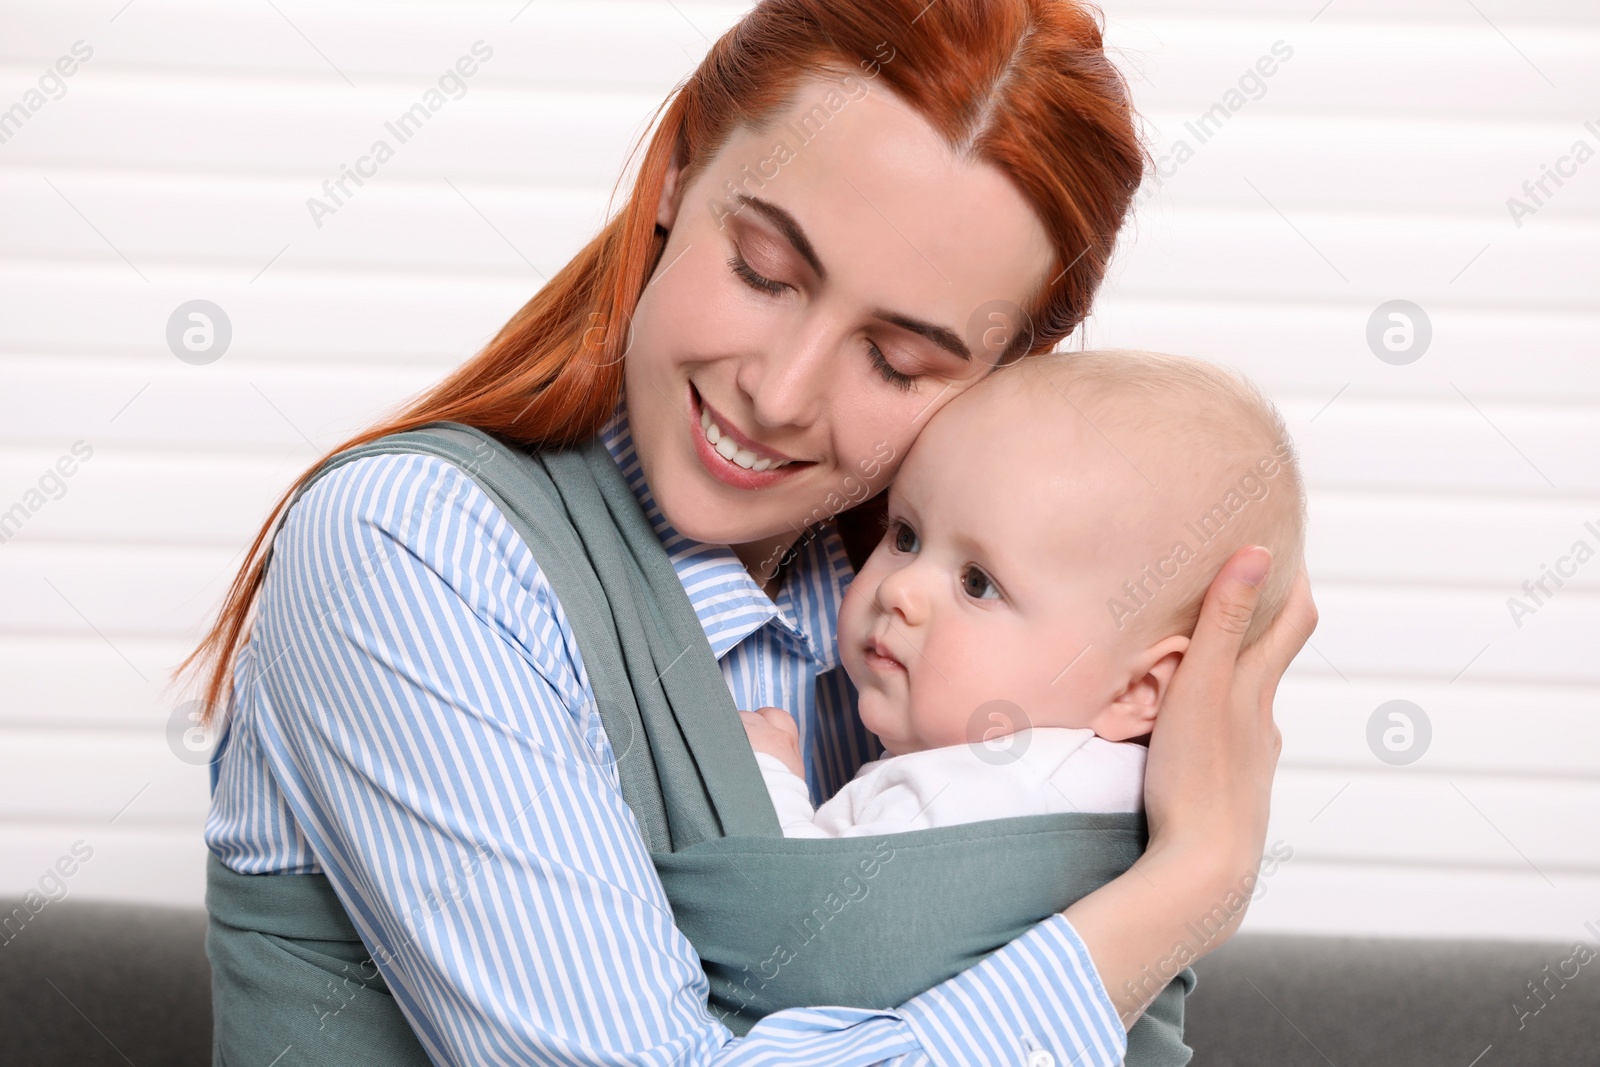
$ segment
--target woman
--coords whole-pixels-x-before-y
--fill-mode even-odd
[[[706,981],[672,914],[616,775],[632,739],[606,736],[570,621],[584,605],[560,602],[534,556],[462,465],[402,453],[349,462],[273,513],[199,653],[211,663],[207,704],[228,709],[206,840],[226,875],[324,875],[372,953],[312,1005],[218,1000],[218,1027],[285,1024],[283,1062],[327,1062],[315,1045],[388,992],[434,1063],[1119,1063],[1123,1034],[1164,979],[1213,944],[1189,944],[1190,922],[1253,883],[1279,741],[1270,710],[1276,682],[1316,621],[1304,580],[1270,636],[1242,659],[1237,649],[1268,562],[1264,549],[1241,552],[1217,580],[1149,751],[1149,848],[1136,867],[966,972],[891,1011],[818,1007],[776,1013],[739,1040],[705,1011]],[[832,626],[850,563],[832,515],[883,488],[929,415],[1000,362],[1053,347],[1084,318],[1142,171],[1129,103],[1087,11],[1056,0],[777,0],[760,5],[722,39],[665,108],[624,210],[470,362],[362,443],[438,421],[460,422],[536,450],[602,438],[658,534],[739,707],[781,706],[797,714],[813,792],[829,796],[873,751],[832,648]],[[272,909],[228,926],[255,933],[290,966],[300,949],[272,936]],[[995,334],[995,308],[1025,308],[1024,328]]]

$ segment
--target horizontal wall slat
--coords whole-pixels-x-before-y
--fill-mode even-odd
[[[1291,670],[1277,692],[1273,710],[1284,739],[1280,768],[1456,778],[1473,775],[1513,780],[1546,777],[1600,782],[1600,697],[1587,685],[1486,681],[1469,672],[1453,682],[1355,676],[1346,681],[1326,671],[1313,675],[1307,667],[1318,657],[1308,650]],[[1432,735],[1419,759],[1401,769],[1381,762],[1367,744],[1367,724],[1379,707],[1393,700],[1406,700],[1423,710]],[[1525,728],[1536,721],[1539,729]]]
[[[190,366],[170,360],[122,369],[113,364],[92,378],[74,382],[43,362],[0,359],[14,391],[0,398],[0,418],[18,417],[11,434],[60,441],[62,448],[81,438],[93,450],[119,443],[159,444],[190,449],[200,459],[208,445],[303,450],[304,463],[440,377],[428,367],[396,366],[379,373],[357,368],[325,369],[215,364],[201,367]]]
[[[83,634],[54,636],[27,634],[0,635],[0,676],[6,679],[4,700],[0,702],[0,739],[9,728],[103,731],[110,733],[164,732],[175,713],[184,719],[190,690],[170,683],[171,673],[194,648],[195,642],[184,639],[119,637],[114,650],[98,635],[86,630]]]
[[[1569,947],[1580,939],[1592,944],[1594,937],[1583,924],[1600,924],[1600,877],[1553,874],[1554,888],[1531,870],[1485,870],[1444,867],[1423,868],[1355,863],[1324,863],[1306,859],[1283,864],[1248,910],[1242,929],[1257,932],[1410,938],[1510,939],[1558,942]]]
[[[140,7],[107,21],[116,8],[101,3],[65,2],[37,11],[21,3],[0,6],[0,10],[28,8],[27,17],[6,19],[14,27],[0,46],[0,63],[29,67],[52,59],[79,37],[97,49],[89,69],[159,68],[217,80],[254,75],[289,75],[346,89],[341,73],[355,83],[417,81],[419,89],[436,80],[478,38],[495,50],[479,76],[575,90],[613,91],[619,85],[664,95],[706,50],[706,38],[721,35],[749,5],[738,3],[566,3],[534,2],[398,4],[280,5],[281,15],[269,5],[141,2]]]
[[[1509,309],[1453,302],[1426,307],[1435,333],[1429,348],[1415,363],[1398,366],[1380,361],[1366,344],[1365,330],[1378,302],[1359,302],[1335,291],[1319,302],[1284,302],[1235,298],[1208,300],[1126,296],[1111,292],[1098,301],[1082,339],[1086,347],[1113,344],[1187,354],[1238,368],[1272,395],[1305,391],[1343,400],[1378,397],[1459,398],[1452,384],[1470,398],[1520,398],[1552,405],[1600,402],[1600,360],[1595,360],[1600,314],[1544,311],[1535,314]]]
[[[1498,118],[1563,114],[1588,118],[1583,103],[1600,97],[1600,75],[1591,62],[1598,45],[1595,26],[1519,25],[1512,44],[1485,20],[1455,23],[1433,19],[1394,23],[1322,17],[1310,22],[1313,6],[1290,19],[1234,20],[1211,13],[1116,19],[1107,40],[1131,78],[1136,99],[1146,108],[1180,101],[1210,106],[1234,88],[1246,99],[1241,108],[1289,112],[1348,111],[1388,115],[1398,106],[1412,113]],[[1482,92],[1485,77],[1495,78],[1496,93]],[[1239,82],[1246,72],[1270,72],[1254,81]],[[1571,90],[1570,94],[1552,91],[1551,82]],[[1256,68],[1262,55],[1273,60]]]
[[[52,894],[60,899],[93,899],[203,907],[207,851],[197,826],[114,824],[98,818],[18,824],[0,822],[0,896],[9,911],[31,891],[47,898]],[[71,876],[60,880],[58,862],[88,853],[89,859],[78,864]],[[49,871],[58,871],[58,880],[45,881]],[[30,937],[25,925],[15,936]],[[65,897],[57,886],[59,880],[65,883]]]
[[[128,77],[133,63],[216,79],[219,73],[287,74],[353,91],[378,81],[431,83],[479,38],[496,51],[477,78],[497,83],[610,88],[621,85],[660,96],[692,68],[712,40],[736,20],[745,5],[658,4],[590,5],[580,11],[539,4],[510,20],[516,6],[412,7],[395,19],[393,8],[284,11],[155,5],[108,24],[102,14],[68,6],[48,21],[30,19],[28,36],[9,45],[2,58],[23,68],[51,61],[77,38],[93,41],[97,78]],[[1586,60],[1593,50],[1592,28],[1517,20],[1514,47],[1486,21],[1431,17],[1425,24],[1310,19],[1302,9],[1291,18],[1197,18],[1116,8],[1107,36],[1121,63],[1134,77],[1146,106],[1176,101],[1205,104],[1216,100],[1278,40],[1293,50],[1257,107],[1387,111],[1399,95],[1413,110],[1520,115],[1578,112],[1573,102],[1600,96],[1600,77]],[[1488,97],[1476,91],[1485,71],[1505,76],[1503,91]],[[1570,95],[1551,93],[1545,78],[1567,87]]]
[[[1542,881],[1555,873],[1600,874],[1600,780],[1498,778],[1478,780],[1468,776],[1408,775],[1403,768],[1382,767],[1369,772],[1284,768],[1276,782],[1268,841],[1283,837],[1303,858],[1328,860],[1358,856],[1369,862],[1435,866],[1472,865],[1532,874]]]
[[[370,167],[374,184],[398,175],[467,178],[478,176],[556,184],[609,185],[620,173],[635,134],[641,133],[661,99],[654,93],[619,93],[586,97],[578,103],[559,93],[526,93],[480,84],[405,128],[388,129],[419,102],[428,85],[357,88],[334,94],[314,83],[203,83],[202,93],[193,79],[130,73],[95,81],[85,68],[66,95],[41,107],[4,145],[9,160],[36,165],[119,166],[273,175],[315,174],[302,197],[319,194],[322,178],[338,178],[340,165],[354,166],[384,140],[394,156]],[[14,85],[28,74],[13,67],[7,80]],[[121,135],[130,126],[141,129],[138,138]],[[490,77],[492,62],[479,76]]]
[[[56,462],[71,450],[0,450],[0,512],[44,482],[49,504],[36,512],[1,547],[41,540],[111,544],[186,545],[243,549],[250,541],[279,495],[311,461],[309,451],[287,452],[281,461],[235,456],[153,453],[107,448],[79,466],[70,477],[61,477]]]
[[[197,831],[203,823],[210,799],[207,766],[182,759],[169,747],[164,731],[100,734],[78,730],[66,731],[7,729],[0,755],[0,820],[14,823],[30,819],[104,822],[109,825],[177,824]]]
[[[1316,401],[1288,400],[1279,403],[1304,462],[1309,481],[1321,487],[1437,490],[1496,489],[1593,497],[1600,488],[1600,420],[1591,408],[1481,403],[1463,388],[1429,404],[1371,401],[1345,396]]]
[[[518,260],[519,270],[488,277],[452,274],[423,277],[372,271],[280,271],[271,259],[281,248],[268,250],[258,263],[230,271],[171,265],[142,279],[125,263],[0,263],[0,285],[8,293],[11,316],[0,351],[63,353],[110,351],[173,359],[164,338],[167,319],[180,304],[200,297],[221,305],[233,325],[233,343],[217,367],[254,358],[425,360],[442,371],[477,351],[544,282]],[[62,323],[74,323],[70,334],[63,334]]]
[[[1246,296],[1260,300],[1335,298],[1377,303],[1402,297],[1424,306],[1474,301],[1540,309],[1600,311],[1600,263],[1591,252],[1600,240],[1600,227],[1570,223],[1557,228],[1527,226],[1507,237],[1505,226],[1463,226],[1455,220],[1404,215],[1381,217],[1322,211],[1300,211],[1286,218],[1264,202],[1259,211],[1211,211],[1189,215],[1179,224],[1149,225],[1118,251],[1122,263],[1108,283],[1115,294],[1137,296]],[[1227,249],[1228,270],[1216,270],[1220,249]],[[1542,279],[1536,288],[1524,283],[1531,276]],[[1277,190],[1261,189],[1269,200]]]
[[[1390,23],[1432,23],[1481,25],[1483,16],[1466,7],[1426,0],[1337,0],[1336,7],[1309,7],[1301,0],[1208,0],[1204,10],[1219,18],[1262,17],[1294,23],[1328,20],[1338,23],[1361,23],[1383,26]],[[1595,8],[1585,0],[1476,0],[1474,5],[1497,24],[1508,28],[1550,24],[1594,27]],[[1119,0],[1111,10],[1112,16],[1167,17],[1194,17],[1195,5],[1187,0]],[[540,0],[547,3],[557,3],[561,0]]]
[[[39,168],[0,175],[0,193],[16,208],[17,220],[0,238],[0,254],[12,259],[93,260],[113,254],[106,240],[148,274],[169,263],[232,264],[244,271],[243,283],[288,245],[272,269],[295,267],[409,269],[427,273],[461,270],[552,275],[604,225],[607,192],[500,185],[480,189],[467,179],[397,182],[361,189],[338,214],[313,220],[305,205],[309,196],[323,197],[318,185],[288,180],[219,182],[203,177],[76,171],[65,173]]]
[[[1600,181],[1588,181],[1573,157],[1562,164],[1573,180],[1557,183],[1542,170],[1570,156],[1579,139],[1600,148],[1600,136],[1583,125],[1590,117],[1494,123],[1477,116],[1442,118],[1400,112],[1371,116],[1264,112],[1245,108],[1205,127],[1196,126],[1201,113],[1144,109],[1153,162],[1135,199],[1143,216],[1136,226],[1147,229],[1182,211],[1219,206],[1260,208],[1264,191],[1281,210],[1308,208],[1427,215],[1453,213],[1485,221],[1484,240],[1514,238],[1519,230],[1593,218],[1600,206]],[[1516,196],[1531,213],[1513,216],[1506,202]],[[1529,192],[1522,185],[1544,178],[1545,187]]]
[[[1356,586],[1323,582],[1317,586],[1316,600],[1320,615],[1319,627],[1299,660],[1308,670],[1350,678],[1368,674],[1423,680],[1447,681],[1467,675],[1486,680],[1515,680],[1535,685],[1547,683],[1600,685],[1600,664],[1592,652],[1600,643],[1600,597],[1575,591],[1562,591],[1518,624],[1505,604],[1507,594],[1475,591],[1395,588],[1378,585]]]

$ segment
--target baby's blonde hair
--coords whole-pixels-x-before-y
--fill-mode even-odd
[[[1142,632],[1193,633],[1207,588],[1226,559],[1243,546],[1260,543],[1272,551],[1272,565],[1243,645],[1253,645],[1280,614],[1304,559],[1306,512],[1304,483],[1297,454],[1279,410],[1255,385],[1236,372],[1198,359],[1143,351],[1110,349],[1053,353],[1032,357],[1016,365],[1045,375],[1054,389],[1031,387],[1027,391],[1045,402],[1066,398],[1112,442],[1137,443],[1139,453],[1163,457],[1171,469],[1198,455],[1216,475],[1212,486],[1196,485],[1218,501],[1195,518],[1205,528],[1214,521],[1218,531],[1196,555],[1208,562],[1191,576],[1177,575],[1179,597],[1163,597],[1165,609],[1136,620]],[[1259,499],[1240,487],[1261,486]]]

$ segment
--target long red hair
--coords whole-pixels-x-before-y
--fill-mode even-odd
[[[874,77],[920,113],[958,152],[1002,169],[1030,202],[1058,250],[1054,276],[1027,309],[1034,330],[1028,353],[1050,350],[1080,324],[1106,271],[1118,232],[1143,174],[1144,158],[1125,81],[1104,53],[1098,11],[1072,0],[763,0],[715,43],[692,75],[664,104],[626,203],[594,239],[520,309],[482,351],[392,417],[347,440],[332,452],[440,420],[459,421],[531,448],[579,443],[598,432],[620,399],[627,324],[665,243],[655,218],[664,180],[675,158],[683,163],[682,189],[738,127],[758,126],[786,108],[802,79],[831,70]],[[304,473],[272,510],[253,542],[212,627],[181,668],[206,666],[202,699],[208,718],[222,702],[265,575],[271,536],[292,494],[321,464]]]

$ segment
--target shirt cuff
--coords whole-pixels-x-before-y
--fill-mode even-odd
[[[933,1063],[941,1067],[959,1067],[970,1062],[973,1050],[987,1047],[995,1053],[987,1062],[1042,1067],[1117,1067],[1126,1053],[1126,1033],[1086,947],[1066,917],[1056,914],[967,971],[904,1004],[900,1013]]]
[[[779,758],[758,750],[755,754],[756,761],[768,790],[776,803],[781,801],[793,809],[803,809],[808,817],[813,810],[806,781],[793,773]]]

